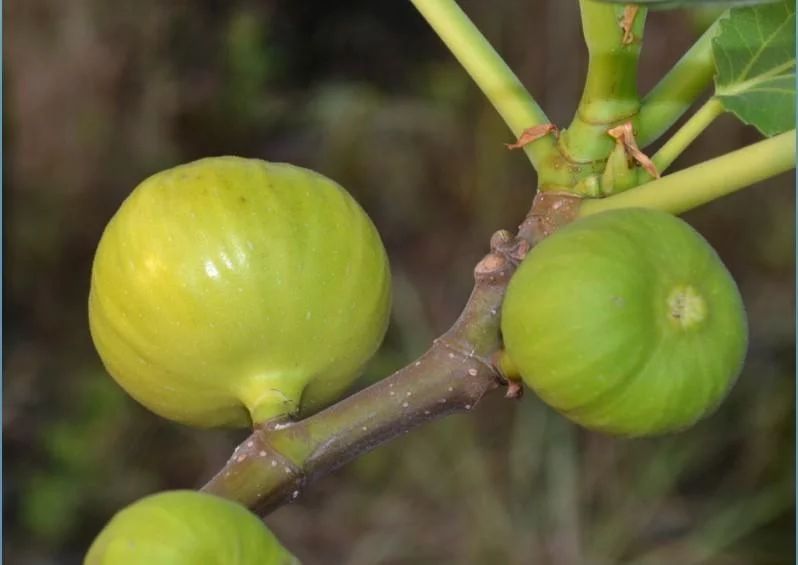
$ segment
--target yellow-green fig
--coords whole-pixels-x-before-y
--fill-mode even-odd
[[[244,426],[315,409],[337,397],[354,379],[384,337],[390,309],[390,271],[385,251],[375,227],[357,202],[340,186],[324,176],[296,166],[235,157],[207,158],[162,172],[144,181],[130,194],[105,229],[94,260],[89,301],[90,328],[94,343],[108,372],[135,399],[164,418],[199,426]]]
[[[286,550],[258,517],[237,503],[208,494],[192,491],[171,491],[148,496],[119,511],[110,521],[93,542],[84,561],[84,565],[298,565],[299,561]]]
[[[741,369],[747,346],[747,322],[741,298],[733,278],[710,245],[684,221],[664,212],[641,209],[625,209],[601,213],[569,224],[533,248],[510,281],[502,311],[502,331],[509,366],[515,366],[523,379],[544,401],[573,420],[591,429],[631,436],[660,434],[685,428],[710,412],[725,396]]]

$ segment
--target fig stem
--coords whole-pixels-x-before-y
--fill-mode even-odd
[[[484,395],[499,388],[504,381],[491,361],[501,349],[500,324],[501,306],[507,285],[518,264],[531,246],[551,232],[557,224],[563,224],[575,218],[578,207],[572,206],[573,196],[539,193],[530,213],[521,225],[515,239],[499,232],[491,240],[491,251],[474,268],[475,285],[463,312],[447,332],[434,341],[430,349],[417,360],[384,379],[301,421],[268,423],[255,430],[236,450],[225,466],[203,487],[204,491],[235,500],[262,514],[297,498],[306,484],[323,476],[360,455],[424,423],[449,414],[472,410]]]
[[[328,473],[363,453],[427,421],[455,412],[471,410],[486,393],[499,387],[499,377],[489,360],[493,352],[499,349],[499,314],[505,286],[515,268],[511,260],[492,252],[480,264],[489,264],[483,271],[477,270],[477,283],[462,314],[449,331],[435,341],[430,349],[416,361],[369,387],[306,419],[296,422],[267,425],[255,431],[233,455],[223,470],[204,487],[205,491],[236,500],[263,514],[296,497],[306,483]]]
[[[544,112],[513,72],[454,0],[411,0],[418,11],[480,88],[511,130],[515,138],[519,138],[523,131],[533,126],[551,123]],[[546,156],[556,150],[553,136],[544,136],[532,143],[525,145],[523,149],[535,169],[539,170]]]
[[[593,0],[579,0],[583,36],[589,53],[587,74],[579,105],[568,128],[563,131],[559,139],[560,150],[573,163],[587,163],[606,159],[614,148],[614,140],[606,134],[608,128],[625,121],[632,121],[635,126],[640,104],[637,86],[637,73],[647,10],[643,8],[638,9],[627,22],[624,15],[629,14],[624,6],[609,4]]]
[[[725,111],[721,102],[717,98],[712,97],[696,111],[684,125],[678,129],[670,139],[657,151],[652,160],[657,170],[661,173],[671,165],[696,138],[719,116]]]
[[[665,176],[624,192],[600,199],[585,199],[579,208],[579,216],[586,216],[607,210],[632,207],[652,208],[675,214],[679,214],[791,169],[795,168],[796,135],[794,129]]]
[[[711,84],[715,69],[711,43],[719,28],[718,21],[728,15],[728,9],[709,27],[693,45],[643,99],[639,113],[639,130],[637,134],[638,145],[642,148],[650,144],[664,134],[692,105],[695,101]]]

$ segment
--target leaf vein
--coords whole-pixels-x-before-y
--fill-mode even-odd
[[[722,94],[726,95],[733,94],[739,94],[756,87],[758,85],[770,79],[788,78],[796,73],[784,73],[787,69],[795,67],[795,57],[755,77],[745,81],[730,84],[726,86],[722,86],[717,89],[718,94]]]
[[[773,37],[780,33],[783,27],[794,18],[789,17],[780,23],[771,34],[765,39],[763,41],[760,48],[754,53],[749,47],[749,51],[752,53],[752,58],[740,73],[736,79],[736,81],[741,81],[746,78],[748,73],[764,52],[766,52]],[[754,15],[757,22],[756,26],[761,38],[763,35],[759,23],[758,12],[754,9]],[[738,36],[740,33],[738,29]]]

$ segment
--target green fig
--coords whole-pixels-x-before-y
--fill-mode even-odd
[[[105,228],[94,259],[89,302],[90,328],[94,343],[108,372],[136,400],[162,417],[197,426],[245,426],[313,410],[338,397],[355,379],[384,336],[390,310],[390,272],[386,253],[375,227],[360,206],[341,186],[320,174],[295,166],[234,157],[206,158],[156,174],[143,182],[132,192]]]
[[[171,491],[148,496],[119,511],[110,521],[93,542],[84,561],[84,565],[298,565],[299,561],[284,548],[258,517],[237,503],[208,494],[192,491]]]
[[[596,214],[569,224],[530,250],[508,286],[501,323],[506,355],[525,383],[548,404],[581,425],[604,432],[633,436],[661,434],[686,428],[713,410],[727,393],[742,368],[747,346],[747,322],[741,297],[733,278],[706,240],[682,220],[664,212],[642,209],[623,209]]]

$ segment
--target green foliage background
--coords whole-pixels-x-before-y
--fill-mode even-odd
[[[471,288],[471,270],[495,229],[517,225],[530,202],[536,178],[523,155],[503,148],[511,139],[499,118],[408,2],[230,1],[8,0],[6,5],[5,217],[4,552],[8,563],[78,564],[90,542],[112,513],[132,500],[161,489],[199,487],[226,459],[245,433],[195,430],[162,421],[135,404],[105,375],[88,336],[86,307],[91,259],[104,224],[131,189],[148,174],[205,155],[234,154],[290,162],[314,168],[344,184],[371,214],[388,247],[395,279],[394,315],[386,343],[358,385],[363,386],[414,358],[456,317]],[[617,564],[784,564],[794,562],[795,255],[793,175],[785,175],[692,212],[685,217],[716,247],[738,281],[750,314],[751,344],[746,368],[730,398],[715,415],[686,433],[653,440],[620,440],[582,431],[547,409],[529,393],[519,404],[492,397],[470,415],[450,418],[412,433],[315,484],[298,503],[277,511],[266,520],[288,548],[310,564],[498,563]],[[462,1],[464,7],[560,126],[566,124],[579,96],[585,61],[575,0]],[[697,35],[703,20],[677,10],[650,14],[640,84],[646,91]],[[676,166],[686,165],[758,139],[757,131],[723,115]]]

